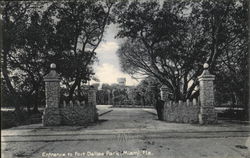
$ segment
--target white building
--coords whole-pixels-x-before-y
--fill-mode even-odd
[[[118,78],[117,81],[120,86],[125,86],[126,84],[126,78]]]

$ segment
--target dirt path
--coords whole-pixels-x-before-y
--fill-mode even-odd
[[[136,157],[167,158],[177,157],[198,158],[202,157],[213,158],[238,158],[250,156],[249,152],[250,146],[250,125],[226,124],[221,124],[208,126],[204,126],[185,124],[168,123],[157,120],[154,109],[124,108],[101,109],[107,112],[100,117],[100,122],[87,127],[77,126],[71,127],[67,126],[55,127],[43,127],[39,124],[17,127],[6,130],[2,130],[2,158],[15,157],[32,157],[36,158],[51,157],[99,157],[103,158],[110,157],[127,157],[132,158]]]

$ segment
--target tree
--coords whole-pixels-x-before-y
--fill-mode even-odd
[[[25,104],[29,107],[34,104],[33,111],[37,112],[38,104],[44,103],[44,94],[43,77],[48,71],[50,63],[55,62],[57,65],[57,70],[63,78],[63,83],[67,89],[64,92],[69,94],[69,99],[72,99],[76,86],[78,86],[78,95],[82,94],[80,91],[82,86],[81,83],[88,81],[93,74],[92,65],[95,59],[95,51],[102,39],[105,28],[105,26],[109,24],[111,20],[110,10],[114,2],[95,1],[73,2],[65,2],[61,3],[55,2],[1,2],[3,20],[3,47],[1,55],[2,57],[2,71],[4,79],[4,85],[9,92],[8,93],[16,100],[14,104],[16,111],[20,111],[20,106]]]
[[[202,73],[202,67],[205,62],[209,63],[211,72],[215,73],[219,72],[217,67],[220,63],[219,59],[225,55],[224,53],[230,42],[232,48],[238,44],[244,47],[244,43],[238,42],[234,45],[232,44],[245,35],[240,29],[245,28],[245,24],[240,24],[244,18],[246,22],[244,7],[245,1],[210,1],[205,0],[201,1],[192,1],[188,2],[176,1],[165,1],[161,7],[156,1],[144,2],[135,1],[123,7],[122,11],[118,13],[117,21],[119,25],[118,37],[127,39],[117,52],[118,54],[124,71],[130,74],[141,74],[154,77],[169,88],[173,100],[178,100],[196,97],[198,91],[195,90],[198,83],[196,78]],[[243,47],[237,47],[237,55],[243,57],[239,52],[243,50]],[[231,23],[235,23],[232,27]]]
[[[51,43],[54,29],[50,18],[46,9],[43,9],[43,5],[48,5],[48,3],[42,2],[6,2],[2,4],[3,8],[3,41],[4,39],[3,48],[3,67],[2,69],[5,82],[8,89],[11,93],[10,94],[16,101],[14,104],[18,112],[20,105],[26,105],[29,111],[31,106],[33,106],[33,112],[38,112],[38,105],[45,103],[44,98],[43,77],[46,72],[48,72],[50,54],[47,52],[51,51]]]
[[[159,97],[160,89],[161,86],[159,82],[157,82],[154,78],[148,77],[141,81],[140,82],[137,86],[131,89],[131,93],[133,94],[129,94],[129,99],[133,100],[133,102],[138,104],[138,103],[143,106],[155,106],[156,101]]]
[[[46,72],[48,72],[49,64],[49,60],[50,54],[47,52],[51,51],[51,44],[50,46],[51,35],[53,35],[53,30],[52,26],[47,23],[47,19],[46,14],[39,15],[38,11],[33,11],[30,16],[30,23],[27,27],[23,35],[23,39],[17,45],[17,53],[13,54],[11,57],[10,63],[14,70],[18,71],[16,76],[24,76],[17,79],[22,79],[17,81],[21,87],[17,86],[16,88],[22,89],[22,95],[29,97],[29,102],[26,104],[33,104],[34,108],[33,107],[33,112],[38,112],[38,104],[41,104],[42,98],[40,97],[44,97],[43,77]]]
[[[34,99],[35,103],[34,111],[38,112],[37,111],[37,102],[38,91],[42,90],[40,88],[42,79],[41,78],[42,74],[40,74],[42,70],[40,68],[43,64],[44,60],[40,58],[42,53],[41,50],[45,46],[43,33],[48,31],[44,31],[45,28],[40,26],[40,15],[34,10],[38,9],[36,3],[26,2],[23,3],[19,2],[4,2],[0,4],[3,9],[2,16],[3,14],[3,44],[1,56],[2,56],[2,71],[4,79],[4,82],[7,88],[9,95],[13,98],[14,102],[15,110],[19,113],[21,104],[32,104],[29,102],[27,102],[27,98],[31,99],[31,97],[35,92],[36,99]]]
[[[205,59],[202,55],[207,52],[199,52],[195,51],[191,53],[187,53],[188,49],[185,45],[189,44],[190,35],[187,31],[188,18],[181,15],[181,9],[184,10],[182,3],[166,1],[161,8],[157,2],[142,2],[142,3],[135,1],[130,4],[124,12],[124,14],[119,16],[117,21],[120,25],[120,30],[118,33],[118,37],[122,38],[126,37],[128,39],[121,47],[118,51],[118,54],[121,60],[122,66],[126,72],[131,74],[138,73],[145,75],[154,77],[164,84],[168,86],[173,95],[174,100],[184,99],[192,97],[192,92],[195,87],[196,83],[193,82],[194,86],[188,87],[187,85],[198,75],[201,70],[201,65]],[[201,47],[204,41],[200,40],[197,44],[192,46]],[[174,6],[179,9],[170,9]]]
[[[248,97],[247,101],[248,102],[247,105],[246,112],[248,115],[248,120],[250,120],[250,99],[249,101],[250,95],[250,89],[249,82],[248,83],[248,96],[246,94],[246,97]],[[247,80],[249,81],[250,77],[249,75],[250,73],[250,53],[248,53],[248,76]],[[249,13],[250,9],[250,5],[249,1],[247,1],[248,11],[248,19],[250,18],[250,13],[249,15],[250,11]],[[250,20],[248,20],[248,33],[248,37],[250,37]],[[250,52],[250,40],[248,40],[248,52]]]
[[[78,89],[78,95],[80,95],[81,89],[81,84],[87,82],[91,77],[94,73],[93,72],[92,65],[96,58],[96,53],[95,51],[99,44],[102,40],[105,29],[106,26],[111,22],[112,18],[110,13],[112,7],[114,3],[112,1],[108,1],[86,0],[88,1],[59,2],[55,2],[50,6],[51,12],[54,15],[56,23],[55,27],[56,31],[55,41],[53,50],[55,54],[51,60],[55,62],[58,66],[58,71],[61,75],[63,80],[63,84],[69,89],[69,99],[72,99],[76,88]]]
[[[198,18],[198,23],[203,26],[204,32],[206,32],[205,36],[209,42],[207,45],[210,50],[210,57],[208,60],[212,68],[213,72],[216,76],[215,84],[217,92],[217,98],[223,99],[227,101],[231,101],[231,104],[235,106],[243,106],[245,110],[245,114],[248,114],[248,108],[247,103],[248,101],[247,96],[249,92],[248,91],[247,59],[248,51],[247,47],[248,35],[248,25],[247,21],[248,17],[248,8],[246,0],[233,1],[204,1],[198,5],[194,6],[194,12],[199,12],[194,17]],[[202,19],[198,17],[205,17]]]

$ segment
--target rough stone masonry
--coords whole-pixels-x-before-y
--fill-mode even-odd
[[[204,65],[204,70],[202,74],[198,77],[200,90],[200,102],[201,108],[200,106],[199,123],[202,124],[212,124],[217,122],[217,114],[215,111],[215,103],[214,92],[214,88],[213,81],[215,80],[215,76],[211,74],[210,73],[208,70],[209,66],[206,62]]]
[[[202,74],[198,77],[200,90],[199,102],[197,103],[195,99],[191,102],[188,100],[184,102],[181,101],[177,102],[170,102],[168,99],[168,91],[167,87],[163,85],[161,88],[161,100],[165,101],[162,111],[163,120],[171,122],[184,123],[193,123],[208,124],[212,124],[217,122],[217,115],[215,111],[215,107],[214,102],[215,102],[214,95],[214,89],[213,82],[215,78],[215,76],[210,74],[208,70],[209,66],[206,62],[203,67],[204,67],[204,70]]]
[[[55,69],[56,69],[56,65],[55,64],[51,64],[51,71],[44,77],[45,85],[46,106],[44,111],[43,114],[43,126],[48,126],[69,125],[85,125],[92,122],[96,121],[98,118],[96,106],[96,93],[94,89],[90,89],[88,93],[88,103],[84,105],[82,104],[75,104],[72,106],[61,107],[59,106],[60,96],[60,78]]]

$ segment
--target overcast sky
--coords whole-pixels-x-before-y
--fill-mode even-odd
[[[115,39],[115,37],[117,33],[117,27],[113,24],[112,24],[108,26],[104,35],[104,39],[100,44],[97,50],[96,51],[99,62],[95,64],[94,68],[96,73],[95,76],[99,79],[101,83],[109,83],[107,84],[117,83],[117,78],[121,77],[125,77],[126,79],[126,85],[136,85],[140,82],[132,78],[127,74],[126,74],[121,71],[118,57],[116,54],[117,49],[119,48],[119,44],[122,43],[122,39]],[[158,0],[158,1],[162,6],[164,0]],[[147,0],[141,0],[144,1],[149,1]]]
[[[107,84],[117,83],[117,78],[121,77],[125,77],[126,79],[126,85],[134,85],[138,84],[138,80],[133,79],[127,74],[126,74],[121,71],[118,56],[116,55],[116,51],[117,51],[119,47],[119,43],[123,42],[122,41],[121,39],[115,39],[115,36],[117,32],[117,29],[115,25],[109,25],[104,35],[104,39],[100,44],[97,50],[96,49],[98,59],[99,61],[94,65],[95,75],[100,81],[100,83],[109,83]]]

